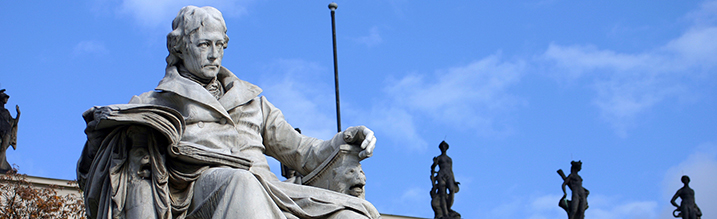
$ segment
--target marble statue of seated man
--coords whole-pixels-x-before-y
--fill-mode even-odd
[[[78,164],[78,181],[84,192],[88,218],[351,218],[381,218],[372,204],[362,198],[365,177],[358,161],[371,156],[376,142],[373,131],[363,126],[351,127],[328,140],[321,140],[300,134],[285,120],[281,111],[260,95],[262,89],[239,78],[220,64],[228,43],[227,29],[221,13],[216,8],[189,6],[182,8],[172,23],[173,30],[167,36],[168,55],[165,76],[154,90],[133,97],[129,103],[93,108],[82,114],[88,126],[85,131],[88,139]],[[270,170],[266,158],[267,154],[315,182],[325,171],[341,181],[337,192],[321,188],[280,181]],[[322,170],[335,163],[345,163],[349,165],[335,170]],[[349,158],[338,158],[342,154]]]

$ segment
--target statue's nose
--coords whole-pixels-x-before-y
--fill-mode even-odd
[[[219,49],[216,45],[212,45],[210,49],[212,50],[210,52],[209,50],[208,59],[211,61],[213,61],[217,59],[220,55],[219,53],[220,53]]]
[[[359,172],[359,179],[361,183],[365,184],[366,182],[366,178],[365,174],[361,169]]]

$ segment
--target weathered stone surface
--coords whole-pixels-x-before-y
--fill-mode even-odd
[[[360,148],[352,145],[344,144],[339,147],[331,159],[328,159],[315,171],[302,178],[302,184],[323,188],[358,197],[365,198],[365,194],[364,187],[366,183],[366,177],[359,162],[359,156]]]
[[[168,34],[168,55],[165,76],[154,90],[133,97],[129,103],[92,108],[83,114],[87,125],[86,132],[88,139],[78,165],[78,183],[83,187],[89,218],[380,218],[378,211],[362,197],[365,178],[358,161],[371,156],[376,142],[373,131],[363,126],[350,127],[326,141],[302,135],[294,130],[285,120],[282,113],[260,94],[262,89],[238,78],[221,64],[228,39],[225,23],[220,12],[212,7],[187,6],[181,10],[172,23],[173,31]],[[322,186],[339,192],[316,187],[281,182],[270,170],[265,156],[273,157],[305,177],[306,184]]]

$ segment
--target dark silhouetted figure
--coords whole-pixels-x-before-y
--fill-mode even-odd
[[[562,189],[564,193],[562,197],[559,202],[559,206],[564,209],[567,213],[569,219],[584,219],[585,214],[585,210],[588,208],[587,197],[589,195],[589,191],[582,186],[583,180],[577,173],[581,170],[582,162],[580,161],[571,161],[571,173],[566,177],[561,168],[557,171],[564,181],[562,185]],[[567,200],[566,185],[570,188],[572,195],[572,200]]]
[[[16,115],[13,119],[9,111],[5,109],[5,105],[10,98],[10,96],[5,93],[5,89],[0,90],[0,103],[2,103],[0,110],[0,163],[0,173],[5,173],[10,170],[12,170],[12,168],[5,157],[7,149],[11,146],[14,151],[17,147],[17,122],[20,121],[20,107],[16,105],[15,106]]]
[[[435,214],[435,219],[450,219],[461,218],[461,215],[451,209],[454,199],[454,194],[458,192],[460,183],[455,181],[452,169],[452,159],[445,153],[450,146],[443,140],[439,145],[442,154],[433,158],[433,163],[431,167],[431,174],[432,188],[430,194],[432,199],[431,204]],[[436,166],[438,166],[439,170],[435,171]]]
[[[0,103],[2,104],[0,110],[0,163],[0,173],[3,174],[12,169],[12,166],[7,162],[6,155],[6,151],[11,145],[15,151],[16,148],[17,136],[17,125],[19,120],[20,114],[19,106],[16,105],[16,118],[12,118],[10,112],[5,108],[5,104],[9,101],[9,95],[5,94],[5,89],[0,89]]]
[[[677,218],[678,217],[685,219],[700,219],[702,215],[701,211],[697,205],[695,201],[694,190],[689,187],[690,178],[686,174],[680,179],[685,185],[677,191],[671,200],[671,204],[678,208],[673,211],[673,216]],[[679,197],[681,201],[680,205],[677,205],[676,200]]]

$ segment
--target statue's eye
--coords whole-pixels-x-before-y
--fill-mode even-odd
[[[209,45],[209,43],[207,42],[201,42],[203,43],[199,43],[198,46],[198,47],[203,48],[210,46]]]

